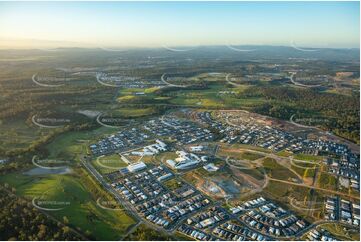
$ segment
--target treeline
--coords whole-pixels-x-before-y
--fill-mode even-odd
[[[65,126],[62,128],[54,130],[34,141],[27,147],[25,148],[20,148],[9,150],[4,150],[0,148],[0,154],[3,154],[8,157],[14,157],[25,154],[26,153],[33,153],[46,155],[46,149],[44,149],[44,145],[51,142],[52,140],[60,134],[67,132],[76,131],[86,130],[90,130],[94,128],[96,124],[92,123],[93,124],[80,124],[75,126],[69,125]]]
[[[342,95],[327,93],[321,93],[314,89],[298,89],[286,87],[274,87],[271,86],[267,87],[251,87],[242,95],[250,97],[263,97],[269,100],[274,100],[291,103],[297,105],[302,108],[307,109],[311,109],[314,111],[325,111],[329,110],[334,111],[340,111],[359,110],[359,97],[355,95],[351,96]]]
[[[359,95],[354,95],[350,96],[327,93],[318,92],[317,89],[298,89],[286,87],[270,87],[251,87],[244,92],[239,94],[239,98],[250,97],[248,98],[260,97],[270,101],[266,103],[255,107],[253,111],[274,117],[284,119],[289,119],[294,113],[299,117],[309,118],[312,117],[322,117],[328,121],[326,122],[318,123],[321,127],[331,131],[338,135],[357,143],[359,143],[359,127],[360,117],[359,119],[360,106]]]
[[[169,241],[176,240],[176,238],[174,238],[163,233],[152,229],[147,227],[144,225],[140,225],[135,231],[123,239],[126,241]]]
[[[38,139],[34,139],[38,134],[36,129],[30,129],[25,135],[25,139],[20,141],[25,144],[19,146],[13,141],[25,132],[17,129],[20,124],[22,129],[26,129],[26,126],[33,127],[34,125],[31,120],[32,116],[41,117],[43,113],[51,112],[66,119],[72,114],[71,124],[73,127],[83,123],[91,125],[96,121],[75,112],[81,110],[97,110],[101,106],[111,103],[117,91],[113,88],[108,88],[101,85],[94,81],[75,80],[70,83],[58,88],[52,88],[40,87],[31,81],[31,75],[21,80],[11,81],[0,81],[0,97],[2,105],[0,105],[0,129],[2,141],[0,147],[0,158],[4,157],[9,158],[25,152],[30,152],[45,143],[50,139],[60,134],[53,131],[44,129],[40,130],[42,136]],[[66,132],[67,126],[61,132]],[[85,82],[90,83],[89,85],[84,85]],[[43,115],[45,118],[50,116]]]
[[[22,198],[16,196],[14,189],[9,188],[7,185],[0,185],[0,204],[1,208],[0,213],[0,240],[76,240],[80,240],[83,238],[76,234],[67,226],[48,218],[43,214],[33,207],[31,203]]]

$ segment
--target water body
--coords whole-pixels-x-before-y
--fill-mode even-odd
[[[68,167],[64,167],[53,169],[46,169],[38,167],[34,168],[33,168],[23,173],[26,175],[45,175],[60,174],[60,175],[64,174],[68,174],[72,172],[72,169]]]

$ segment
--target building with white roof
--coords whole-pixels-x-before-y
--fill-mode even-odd
[[[147,167],[145,163],[143,162],[137,162],[139,163],[135,163],[127,166],[128,170],[131,172],[135,172],[145,169]]]
[[[183,151],[178,151],[175,153],[179,155],[178,156],[175,160],[168,160],[166,161],[168,165],[175,169],[187,169],[193,167],[198,164],[202,161],[198,156],[192,153],[188,153]]]

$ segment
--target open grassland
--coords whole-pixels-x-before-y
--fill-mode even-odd
[[[256,168],[254,169],[243,169],[242,172],[253,177],[258,180],[263,180],[264,178],[264,173],[263,168]]]
[[[304,176],[305,169],[303,168],[298,167],[291,165],[291,167],[295,172],[301,176]]]
[[[283,183],[275,181],[269,181],[268,186],[261,192],[266,196],[283,204],[289,209],[293,211],[308,220],[313,221],[318,220],[323,218],[322,204],[324,200],[327,195],[312,189]],[[312,208],[316,208],[317,210],[310,212],[302,208],[309,208],[308,205],[311,201],[315,204]],[[297,206],[293,207],[290,202],[291,199],[295,199]]]
[[[171,97],[170,103],[180,105],[191,105],[198,106],[204,108],[232,108],[241,107],[244,109],[251,108],[264,103],[264,100],[257,98],[239,98],[238,95],[244,91],[249,86],[244,85],[234,88],[229,88],[224,84],[214,84],[214,83],[207,86],[207,88],[196,90],[187,90],[172,92],[167,95]],[[231,94],[224,94],[221,92],[231,92]]]
[[[299,175],[304,178],[313,178],[315,174],[316,168],[319,166],[316,164],[311,164],[300,162],[293,161],[293,164],[291,164],[291,168]]]
[[[336,177],[332,175],[325,172],[320,172],[319,177],[318,175],[317,185],[322,188],[334,190],[337,190],[337,183],[338,185],[337,179]]]
[[[117,129],[102,127],[93,130],[77,131],[73,131],[64,133],[60,135],[53,139],[50,143],[45,146],[49,154],[49,158],[73,159],[77,158],[78,155],[82,154],[86,154],[89,152],[88,145],[96,141],[102,137],[113,133],[117,131]]]
[[[291,163],[292,164],[298,167],[301,167],[305,169],[308,168],[320,167],[320,164],[317,162],[308,162],[298,161],[292,160]]]
[[[325,158],[322,156],[317,156],[305,154],[299,153],[295,155],[294,154],[294,159],[298,160],[311,161],[321,161]]]
[[[263,155],[247,151],[244,151],[232,148],[226,147],[222,148],[220,148],[217,154],[224,157],[228,157],[228,156],[234,159],[252,161],[260,159],[264,157]]]
[[[120,108],[115,111],[115,113],[124,118],[132,118],[143,117],[157,113],[157,110],[153,107],[149,107],[145,108]]]
[[[49,134],[55,130],[51,129],[43,129],[33,124],[26,122],[26,117],[22,118],[13,119],[15,118],[9,119],[4,119],[0,120],[0,150],[7,151],[13,149],[17,149],[26,148],[30,146],[34,141]]]
[[[17,194],[31,200],[35,197],[47,201],[55,201],[63,203],[62,210],[47,212],[52,216],[61,221],[65,221],[70,225],[87,235],[99,240],[116,240],[126,231],[128,227],[134,223],[134,220],[123,211],[107,210],[98,206],[96,202],[97,198],[102,196],[102,190],[96,194],[90,190],[98,189],[97,184],[90,180],[91,178],[84,174],[36,176],[28,176],[20,173],[4,175],[0,179],[0,183],[6,183],[15,188]],[[42,205],[43,207],[50,208],[49,205]],[[86,187],[93,184],[92,188]]]
[[[270,177],[282,180],[286,180],[297,179],[297,176],[292,172],[290,170],[283,166],[278,164],[277,161],[271,158],[265,158],[263,162],[263,167],[268,175]]]

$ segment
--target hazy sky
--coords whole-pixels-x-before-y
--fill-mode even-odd
[[[292,41],[299,46],[314,47],[359,47],[360,24],[359,19],[359,2],[209,2],[87,2],[0,2],[0,47],[32,47],[36,45],[53,46],[118,47],[151,47],[189,45],[257,44],[279,45],[289,45]]]

